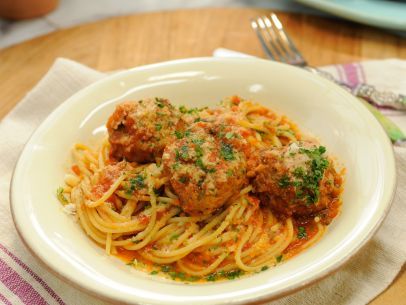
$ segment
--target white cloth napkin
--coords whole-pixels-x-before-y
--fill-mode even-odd
[[[13,169],[19,154],[30,135],[49,113],[70,96],[87,85],[104,77],[106,75],[66,59],[58,59],[45,76],[8,115],[0,124],[0,213],[1,217],[0,234],[0,303],[9,304],[45,304],[94,305],[106,303],[84,293],[58,279],[33,258],[23,245],[17,234],[12,221],[9,205],[9,185]],[[321,304],[355,305],[366,304],[387,288],[399,272],[406,259],[406,231],[404,227],[406,220],[406,191],[402,187],[406,181],[406,148],[396,148],[398,176],[398,187],[391,211],[379,231],[362,250],[337,272],[316,284],[285,298],[272,302],[273,305],[310,304],[314,305]],[[402,78],[406,73],[406,61],[397,61],[396,69],[392,69],[393,61],[370,62],[359,64],[365,68],[366,80],[371,80],[371,84],[381,86],[387,84],[392,90],[406,91]],[[406,124],[406,116],[400,119]],[[369,69],[373,64],[377,69]]]

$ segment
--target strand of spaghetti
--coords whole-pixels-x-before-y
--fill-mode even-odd
[[[82,227],[88,236],[97,242],[97,243],[102,244],[105,242],[105,235],[96,230],[94,230],[86,217],[86,213],[83,210],[84,206],[82,202],[82,197],[80,193],[82,191],[78,188],[74,188],[72,192],[72,200],[75,205],[76,205],[76,209],[78,214],[79,221]]]
[[[286,228],[284,236],[281,239],[281,243],[280,243],[273,247],[261,256],[257,257],[253,263],[254,266],[258,266],[263,264],[268,261],[272,261],[275,260],[275,256],[283,252],[291,242],[293,238],[293,226],[291,218],[286,219]]]
[[[198,227],[197,225],[193,226],[192,225],[184,231],[184,233],[174,240],[176,241],[170,245],[169,244],[169,249],[172,250],[177,248],[186,241],[187,238],[192,234],[198,231]]]
[[[110,187],[108,191],[104,193],[102,197],[97,200],[92,202],[93,201],[86,202],[86,204],[89,208],[93,208],[98,206],[104,203],[115,191],[120,185],[122,181],[126,178],[127,175],[126,174],[122,174]]]
[[[147,226],[144,231],[143,231],[134,236],[132,241],[138,244],[132,248],[128,250],[134,250],[139,249],[145,246],[151,238],[153,236],[148,236],[149,233],[153,230],[156,223],[157,210],[156,207],[156,196],[153,190],[154,185],[152,181],[151,174],[149,170],[147,170],[147,178],[148,190],[150,197],[151,210],[151,214],[148,225]],[[143,241],[139,242],[141,239],[145,239]],[[151,167],[147,168],[148,169]]]
[[[137,201],[135,200],[128,200],[126,204],[123,207],[120,213],[121,215],[125,217],[130,218],[132,214],[136,208],[137,204]]]
[[[259,131],[265,132],[269,131],[266,128],[260,125],[254,124],[248,121],[241,120],[237,122],[239,123],[238,124],[244,127]]]
[[[318,231],[312,238],[302,245],[300,246],[301,250],[303,250],[311,246],[321,238],[325,231],[325,227],[322,224],[318,223],[317,222],[317,227]]]
[[[160,239],[167,234],[174,231],[177,227],[177,225],[173,223],[169,224],[168,224],[159,230],[151,240],[151,242],[154,242]]]
[[[144,229],[146,225],[137,220],[134,220],[126,222],[119,223],[107,222],[100,217],[95,209],[87,208],[86,206],[86,211],[92,224],[98,229],[103,232],[108,233],[127,233],[140,231]]]
[[[230,240],[234,240],[237,236],[238,238],[238,233],[236,232],[230,231],[225,233],[224,233],[219,236],[215,239],[207,243],[207,246],[210,246],[222,243],[224,243]]]
[[[66,174],[64,180],[64,182],[68,185],[72,187],[77,186],[80,182],[80,180],[78,176],[71,174]]]
[[[83,156],[78,151],[74,149],[72,152],[72,154],[76,162],[77,167],[78,166],[81,173],[81,174],[85,174],[85,175],[90,177],[92,174],[89,170],[85,164]]]
[[[119,222],[126,222],[129,220],[128,217],[122,215],[111,209],[113,208],[109,207],[107,203],[105,203],[95,208],[100,212],[102,212],[109,216],[112,220]]]
[[[149,233],[150,234],[146,234],[142,241],[138,243],[132,245],[126,246],[124,247],[128,250],[137,250],[141,249],[147,245],[162,226],[164,226],[168,219],[175,215],[179,212],[176,208],[171,211],[169,211],[169,213],[157,222],[154,223],[154,225]],[[136,235],[136,238],[139,234],[143,234],[145,231],[142,232]],[[134,238],[133,241],[134,243]],[[139,240],[141,239],[136,239]]]
[[[112,235],[111,233],[107,233],[106,236],[106,242],[105,249],[107,254],[110,255],[111,251]]]
[[[227,212],[228,214],[228,209],[227,209],[221,213],[222,214],[216,216],[209,221],[201,230],[190,239],[190,242],[192,242],[204,235],[210,230],[226,218]],[[234,205],[236,211],[238,207],[238,205]]]
[[[168,221],[171,223],[178,222],[182,222],[186,223],[187,222],[191,222],[191,223],[203,221],[210,217],[210,216],[205,215],[207,216],[184,216],[174,217]]]
[[[195,276],[203,276],[211,273],[221,264],[223,260],[227,257],[228,253],[223,253],[210,265],[204,268],[203,270],[199,271],[195,271],[191,269],[186,267],[183,263],[182,260],[177,261],[177,265],[178,265],[180,269],[188,274]]]
[[[242,249],[243,247],[250,238],[251,235],[253,231],[253,229],[252,225],[249,225],[247,230],[244,233],[236,249],[234,257],[237,265],[240,269],[248,272],[249,271],[254,271],[258,269],[255,267],[250,267],[243,263],[241,259],[241,255]]]
[[[230,211],[225,211],[229,213],[228,214],[226,218],[216,230],[212,233],[198,240],[193,242],[182,248],[169,252],[169,253],[164,251],[154,250],[151,251],[154,255],[162,257],[170,257],[174,255],[182,255],[184,256],[194,249],[212,240],[221,233],[223,232],[226,227],[227,227],[234,216],[236,211],[238,207],[239,206],[235,205],[230,208]]]
[[[172,192],[171,191],[169,188],[170,187],[165,186],[164,191],[167,196],[167,197],[175,199],[178,199],[178,197]]]

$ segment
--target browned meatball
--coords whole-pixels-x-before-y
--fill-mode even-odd
[[[329,218],[333,218],[337,212],[339,197],[341,190],[342,179],[340,175],[336,173],[332,160],[325,156],[325,148],[308,142],[298,142],[283,147],[267,149],[260,152],[259,160],[260,164],[256,170],[256,175],[253,181],[253,188],[260,198],[262,203],[270,206],[278,215],[286,217],[294,216],[299,217],[315,215],[319,213]],[[324,219],[325,224],[332,220],[330,219]],[[335,209],[332,211],[328,212],[329,209]]]
[[[110,117],[107,123],[107,127],[109,135],[109,141],[111,145],[110,155],[113,159],[120,160],[125,159],[129,161],[134,161],[142,163],[155,161],[155,158],[161,157],[165,146],[170,142],[179,119],[179,113],[177,109],[171,105],[167,99],[157,98],[152,99],[146,99],[138,101],[125,102],[117,106],[114,112]]]
[[[238,194],[242,187],[246,182],[246,166],[245,157],[243,153],[236,149],[231,142],[226,141],[227,139],[212,133],[212,128],[211,124],[201,122],[196,124],[181,134],[178,134],[178,139],[173,143],[167,146],[163,155],[163,161],[164,171],[170,178],[170,183],[174,191],[178,196],[180,200],[180,205],[185,212],[194,215],[205,215],[210,213],[219,208],[233,196]]]

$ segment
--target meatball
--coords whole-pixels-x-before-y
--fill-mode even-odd
[[[167,146],[163,155],[163,159],[164,172],[169,178],[173,190],[178,196],[180,200],[179,204],[184,211],[192,215],[206,215],[221,207],[232,197],[238,194],[242,187],[246,182],[246,163],[244,154],[225,138],[220,137],[212,132],[213,129],[210,123],[199,122],[193,125],[181,134],[177,135],[178,139],[173,143]]]
[[[276,214],[285,217],[293,216],[299,218],[307,217],[317,215],[329,215],[334,217],[333,213],[326,213],[330,209],[336,209],[338,205],[341,188],[342,180],[341,176],[336,173],[332,160],[325,156],[325,148],[309,142],[300,142],[277,148],[272,148],[264,150],[259,153],[259,165],[256,169],[256,175],[253,181],[254,190],[258,195],[262,203],[271,207]],[[330,219],[324,219],[325,224],[332,220]]]
[[[110,156],[117,161],[124,159],[141,163],[151,162],[162,156],[163,151],[166,145],[170,142],[179,120],[179,113],[177,109],[171,105],[167,99],[157,98],[140,100],[138,102],[132,101],[123,103],[117,106],[114,112],[110,117],[107,123],[107,127],[109,135],[109,141],[111,145]]]

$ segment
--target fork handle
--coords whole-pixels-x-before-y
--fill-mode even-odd
[[[319,75],[337,84],[351,92],[352,94],[365,100],[379,107],[391,108],[397,110],[406,111],[406,96],[404,95],[388,91],[381,91],[377,89],[374,86],[363,83],[360,83],[353,87],[345,83],[336,80],[333,75],[325,71],[312,67],[307,66],[305,69],[311,72]]]

